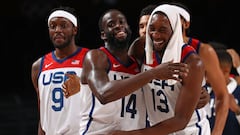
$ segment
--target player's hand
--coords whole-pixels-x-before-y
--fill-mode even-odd
[[[186,77],[188,75],[189,69],[188,65],[185,63],[173,63],[172,61],[170,62],[159,64],[155,69],[157,70],[152,74],[155,74],[156,78],[159,79],[164,80],[171,79],[179,81],[182,81],[182,78]]]
[[[210,96],[205,88],[206,87],[202,87],[200,98],[197,105],[197,109],[199,109],[203,107],[208,103],[209,103],[210,99]]]
[[[67,80],[63,83],[62,88],[64,95],[66,98],[70,97],[70,96],[75,94],[80,91],[80,79],[77,75],[68,73],[66,73],[66,75],[68,78],[69,79],[65,79]]]

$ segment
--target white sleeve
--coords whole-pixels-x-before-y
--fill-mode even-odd
[[[238,74],[240,75],[240,67],[239,65],[236,69]]]
[[[236,115],[237,120],[240,126],[240,115]]]

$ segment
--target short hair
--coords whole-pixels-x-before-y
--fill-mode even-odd
[[[103,16],[112,10],[113,9],[110,9],[102,13],[98,21],[98,25],[100,33],[102,30],[103,32],[102,19],[103,21]]]
[[[139,17],[141,17],[145,15],[151,15],[152,11],[157,7],[157,5],[151,4],[149,5],[148,5],[141,10]]]
[[[232,67],[233,64],[231,55],[225,50],[219,49],[221,50],[216,50],[216,53],[218,57],[220,65],[221,64],[222,65],[223,64],[227,64]]]
[[[215,51],[220,50],[226,50],[227,48],[228,47],[224,44],[216,41],[211,41],[207,43],[209,44],[213,47]]]
[[[116,9],[108,9],[107,11],[103,12],[99,19],[98,24],[100,33],[102,31],[103,31],[102,21],[104,16],[106,16],[104,15],[110,12],[115,11],[116,11],[120,13],[125,17],[125,16],[120,10]]]

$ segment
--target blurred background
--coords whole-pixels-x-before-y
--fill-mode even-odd
[[[0,43],[1,47],[2,69],[3,73],[2,80],[2,88],[0,96],[0,135],[37,135],[37,101],[36,94],[31,81],[31,64],[38,58],[54,48],[49,40],[46,20],[47,16],[51,9],[61,5],[70,6],[76,9],[79,15],[80,21],[80,26],[79,45],[84,47],[93,48],[99,47],[102,43],[98,29],[98,19],[102,12],[110,8],[116,8],[122,11],[126,16],[133,32],[133,40],[138,34],[138,16],[142,8],[149,4],[158,4],[162,0],[138,0],[134,1],[128,0],[20,0],[16,1],[8,0],[0,4],[1,30],[2,31]],[[231,0],[178,0],[188,6],[191,11],[191,16],[192,18],[190,35],[199,39],[204,42],[217,41],[225,44],[230,48],[235,48],[239,54],[240,48],[237,43],[238,30],[239,28],[237,9],[236,2]]]

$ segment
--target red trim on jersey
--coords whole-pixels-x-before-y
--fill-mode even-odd
[[[67,67],[82,67],[83,60],[85,56],[85,55],[88,51],[90,49],[84,48],[79,48],[77,51],[68,57],[64,59],[60,60],[57,60],[55,56],[53,51],[51,52],[50,52],[43,57],[42,70],[43,71],[51,69]]]
[[[137,62],[134,58],[129,56],[131,60],[129,63],[129,65],[125,65],[123,64],[115,57],[104,47],[100,47],[100,51],[101,49],[108,57],[110,64],[110,68],[109,70],[122,72],[132,74],[136,74],[140,72],[140,70],[139,66]]]
[[[197,53],[199,53],[200,45],[201,45],[201,41],[195,38],[190,37],[188,43],[188,44],[194,48],[195,49]]]
[[[181,60],[183,63],[187,57],[192,53],[196,53],[196,50],[191,46],[186,44],[182,47]]]

